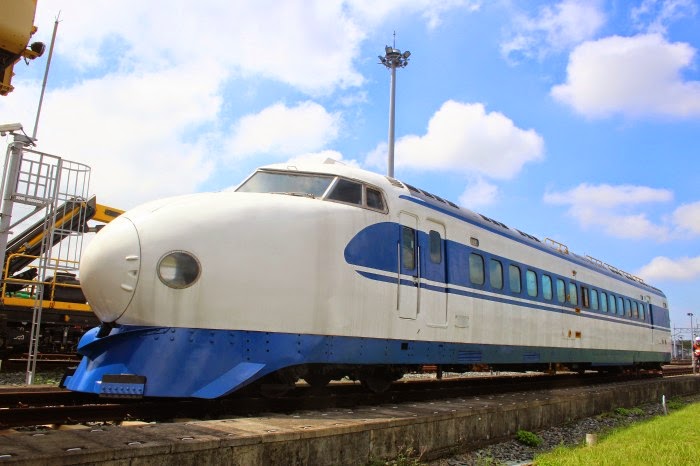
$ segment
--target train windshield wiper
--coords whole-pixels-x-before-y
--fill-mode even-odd
[[[271,194],[280,194],[293,196],[306,197],[313,199],[317,198],[314,194],[305,192],[271,192]]]

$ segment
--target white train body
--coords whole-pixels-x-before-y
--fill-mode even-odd
[[[85,359],[65,384],[69,389],[107,394],[219,397],[273,374],[319,380],[347,375],[370,382],[397,377],[404,370],[427,364],[454,369],[479,364],[518,369],[542,369],[561,362],[579,370],[591,368],[656,367],[670,359],[670,329],[666,298],[661,291],[597,260],[576,256],[504,225],[387,177],[338,164],[290,167],[275,165],[262,168],[233,192],[198,194],[151,202],[127,212],[104,228],[87,248],[81,264],[81,282],[89,302],[105,325],[85,336],[79,348]],[[610,310],[611,294],[616,308],[621,298],[623,313]],[[551,277],[552,295],[546,292],[546,277]],[[557,282],[563,284],[565,293],[557,293]]]

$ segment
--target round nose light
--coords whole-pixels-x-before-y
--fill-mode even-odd
[[[166,286],[173,288],[180,289],[188,287],[195,283],[201,273],[201,268],[198,260],[192,254],[182,251],[174,251],[167,254],[160,259],[157,270],[159,278]]]

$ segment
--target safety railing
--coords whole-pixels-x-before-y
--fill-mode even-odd
[[[8,276],[12,261],[38,261],[40,257],[20,253],[10,255],[7,260],[3,272],[3,281],[1,291],[3,304],[30,308],[34,307],[38,296],[38,287],[43,285],[43,294],[42,307],[51,309],[91,311],[90,307],[87,303],[77,279],[78,261],[58,258],[48,258],[44,280],[38,276],[38,268],[30,266],[23,271],[12,276]]]

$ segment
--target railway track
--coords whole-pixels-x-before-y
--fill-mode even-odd
[[[60,353],[54,354],[42,353],[37,356],[37,367],[43,369],[60,368],[64,368],[72,366],[77,366],[81,360],[77,354],[71,353]],[[26,369],[28,362],[28,353],[9,356],[3,359],[2,364],[3,370],[13,371],[17,371]]]
[[[129,420],[137,420],[161,422],[179,418],[209,419],[224,416],[251,416],[266,412],[291,412],[301,410],[316,410],[432,400],[469,396],[490,396],[504,393],[574,387],[585,385],[614,383],[640,378],[636,376],[600,376],[596,374],[574,375],[556,375],[449,378],[441,380],[416,380],[395,382],[389,391],[379,394],[369,393],[358,383],[333,383],[323,390],[300,384],[286,396],[273,399],[240,394],[216,400],[174,399],[120,400],[101,398],[95,395],[81,394],[53,387],[39,387],[0,389],[0,429],[7,429],[41,425],[55,426],[88,423],[119,423]],[[658,377],[658,374],[648,374],[644,377]]]

